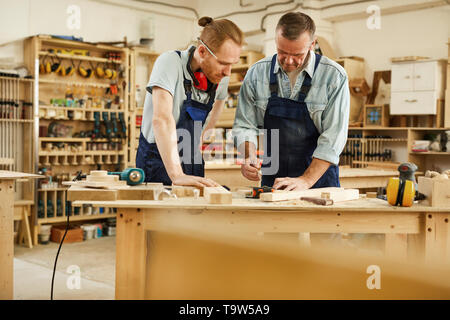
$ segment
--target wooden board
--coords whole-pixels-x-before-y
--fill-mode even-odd
[[[67,200],[70,201],[84,200],[89,201],[105,201],[128,200],[155,200],[163,188],[163,184],[159,185],[158,184],[149,186],[144,185],[131,187],[124,189],[101,189],[85,188],[75,185],[70,188],[67,193]]]
[[[423,176],[418,178],[418,191],[428,197],[423,201],[433,207],[450,207],[450,180],[448,179],[443,180],[434,178],[428,178]]]
[[[27,178],[44,178],[44,176],[35,174],[33,174],[18,172],[2,170],[0,170],[0,180],[11,180]]]
[[[265,193],[260,195],[260,200],[267,202],[281,201],[292,200],[298,199],[302,197],[322,197],[323,194],[327,194],[327,198],[331,199],[335,202],[347,201],[351,200],[355,200],[359,198],[359,193],[358,189],[346,189],[340,188],[331,187],[327,188],[319,188],[311,189],[300,191],[277,191],[270,193]]]
[[[204,196],[208,204],[231,204],[232,202],[232,193],[222,187],[205,187],[204,190]]]

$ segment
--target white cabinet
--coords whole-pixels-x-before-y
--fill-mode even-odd
[[[445,67],[445,61],[435,60],[427,60],[425,61],[404,62],[394,63],[392,66],[391,91],[391,96],[390,113],[394,115],[425,115],[436,114],[436,99],[444,99]]]

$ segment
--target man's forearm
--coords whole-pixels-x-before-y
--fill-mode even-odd
[[[301,177],[302,178],[306,180],[310,186],[311,187],[319,180],[329,167],[331,163],[327,161],[316,158],[313,158],[313,159],[310,165]]]
[[[171,119],[166,121],[162,120],[153,120],[153,127],[155,138],[156,143],[159,151],[166,170],[171,180],[178,175],[183,174],[179,157],[178,150],[177,141],[176,126],[174,121],[175,120]]]

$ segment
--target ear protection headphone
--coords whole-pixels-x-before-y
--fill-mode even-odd
[[[398,168],[400,174],[398,178],[390,178],[388,184],[386,188],[386,194],[388,203],[394,206],[399,206],[408,207],[412,206],[414,201],[416,197],[416,188],[414,174],[417,169],[417,166],[411,163],[402,163]]]
[[[194,84],[194,87],[199,90],[206,92],[210,92],[212,90],[216,90],[217,88],[217,84],[212,83],[201,70],[199,71],[193,72],[191,69],[191,62],[196,48],[192,47],[189,51],[189,56],[187,64],[187,70],[193,80]]]

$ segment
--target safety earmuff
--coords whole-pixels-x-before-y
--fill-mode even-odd
[[[52,59],[51,72],[55,72],[57,74],[59,73],[62,67],[61,62],[58,58],[57,61],[58,62],[53,62],[53,57]]]
[[[187,70],[193,80],[194,84],[194,87],[199,90],[206,92],[217,89],[217,84],[212,84],[206,76],[201,70],[194,72],[191,69],[191,62],[196,48],[195,47],[191,47],[189,51],[189,55],[187,65]]]
[[[111,79],[111,78],[113,74],[113,70],[109,68],[108,68],[104,70],[104,77],[107,79]]]
[[[44,62],[42,61],[40,61],[39,68],[39,73],[43,74],[45,73],[45,69]]]
[[[67,76],[71,76],[73,75],[75,71],[75,67],[74,66],[71,66],[67,67],[65,71],[66,75]]]
[[[78,66],[78,71],[80,75],[81,76],[85,78],[90,78],[92,74],[92,69],[85,69],[85,68],[81,66],[81,60],[80,63]]]
[[[388,184],[386,188],[386,192],[387,198],[388,203],[394,206],[399,206],[408,207],[412,206],[414,201],[415,195],[415,185],[413,181],[409,180],[401,180],[398,178],[390,178]]]
[[[51,63],[47,61],[47,56],[45,56],[42,61],[42,68],[40,65],[40,71],[42,71],[42,73],[51,73],[52,69],[51,71]]]
[[[105,72],[103,68],[99,66],[101,65],[97,64],[95,69],[96,71],[96,76],[99,78],[104,78],[105,74]]]

